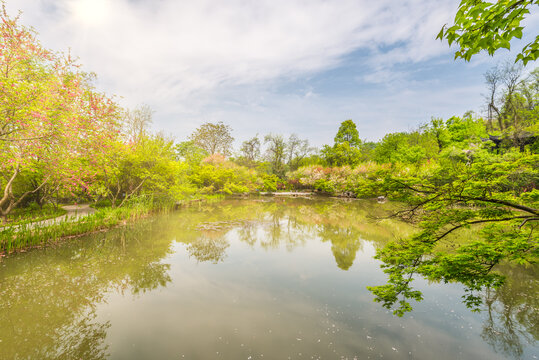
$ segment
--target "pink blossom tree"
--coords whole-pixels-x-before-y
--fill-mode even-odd
[[[111,142],[119,136],[119,109],[112,99],[95,91],[91,85],[92,76],[82,72],[70,55],[57,54],[43,48],[36,38],[35,32],[19,24],[19,17],[10,18],[3,5],[0,18],[0,216],[4,222],[8,214],[26,197],[47,185],[55,184],[71,191],[88,187],[96,174],[96,165],[105,158]],[[40,180],[30,189],[20,193],[13,192],[14,185],[22,173],[38,172]]]

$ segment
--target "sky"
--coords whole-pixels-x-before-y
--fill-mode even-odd
[[[470,63],[453,59],[454,50],[435,38],[443,25],[452,22],[459,0],[196,0],[5,0],[11,16],[22,10],[21,23],[34,28],[44,47],[58,51],[68,51],[78,57],[84,71],[96,72],[96,88],[116,97],[122,106],[130,109],[145,103],[154,110],[153,128],[184,142],[201,123],[221,121],[232,127],[237,146],[258,133],[261,137],[269,133],[287,135],[294,133],[316,145],[331,144],[341,122],[351,118],[356,123],[362,139],[377,141],[390,132],[413,130],[433,117],[460,116],[470,110],[482,115],[485,101],[483,95],[486,91],[483,74],[494,65],[514,58],[516,51],[500,51],[493,58],[483,54],[474,57]],[[526,20],[525,34],[531,39],[539,32],[539,18],[535,13]],[[511,43],[514,50],[522,47],[522,40]]]

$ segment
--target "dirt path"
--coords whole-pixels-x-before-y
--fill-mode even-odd
[[[69,220],[73,220],[90,215],[96,211],[93,207],[92,209],[89,204],[82,204],[78,205],[68,205],[62,206],[62,209],[67,210],[66,214],[53,218],[45,220],[35,222],[30,225],[32,227],[38,227],[47,226]],[[20,226],[16,225],[13,227],[16,229]],[[4,229],[4,227],[0,227],[0,231]]]
[[[68,219],[73,220],[90,215],[96,211],[93,207],[92,209],[89,204],[82,204],[78,205],[70,205],[62,206],[62,208],[68,212],[63,215],[58,217],[37,222],[32,225],[36,226],[46,226],[64,221]]]

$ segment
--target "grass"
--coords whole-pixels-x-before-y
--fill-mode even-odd
[[[69,219],[44,226],[37,226],[33,224],[34,220],[27,220],[19,223],[15,226],[10,226],[0,231],[0,254],[10,253],[19,250],[51,244],[70,237],[74,237],[102,230],[130,222],[148,215],[155,212],[165,211],[173,207],[172,202],[162,201],[158,201],[150,197],[142,197],[134,199],[123,206],[118,208],[100,208],[94,213],[84,217],[75,219]]]
[[[28,207],[24,208],[19,208],[15,209],[8,215],[7,220],[8,221],[7,226],[14,226],[24,224],[24,223],[41,221],[53,218],[64,215],[67,211],[59,207],[55,207],[55,206],[51,204],[46,204],[41,209],[38,205],[33,204]]]

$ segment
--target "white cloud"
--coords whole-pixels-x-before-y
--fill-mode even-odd
[[[419,60],[440,53],[441,49],[432,37],[440,25],[449,18],[455,1],[368,1],[346,0],[335,1],[275,0],[246,1],[242,0],[219,1],[201,0],[197,1],[59,0],[41,0],[36,7],[36,0],[19,0],[8,4],[11,9],[18,7],[24,11],[23,20],[35,26],[48,46],[57,49],[72,48],[86,68],[98,73],[103,82],[124,96],[157,103],[180,100],[187,95],[213,88],[223,84],[241,84],[299,75],[323,70],[337,65],[342,56],[362,47],[375,50],[381,46],[403,45],[377,58],[387,63],[398,61]]]
[[[274,90],[277,83],[314,75],[339,66],[347,55],[357,51],[366,53],[363,80],[374,82],[398,80],[402,83],[405,78],[393,70],[394,64],[426,61],[450,50],[434,38],[441,26],[451,20],[458,4],[456,0],[429,1],[425,0],[382,1],[360,0],[212,0],[183,1],[163,0],[8,0],[8,8],[12,14],[18,9],[23,10],[22,22],[35,27],[44,45],[55,50],[71,48],[72,53],[80,57],[84,69],[98,73],[100,89],[123,96],[125,105],[132,106],[145,102],[155,109],[157,126],[182,138],[204,121],[224,121],[236,129],[239,137],[267,132],[300,132],[302,128],[316,139],[330,138],[325,123],[345,120],[346,109],[351,108],[348,118],[365,111],[356,106],[346,106],[345,101],[355,101],[387,113],[385,99],[361,99],[347,98],[340,101],[329,100],[320,95],[319,89],[307,85],[297,97]],[[309,127],[304,118],[312,119],[314,126]],[[381,133],[372,131],[372,137],[379,137]],[[331,106],[342,107],[332,111]]]

